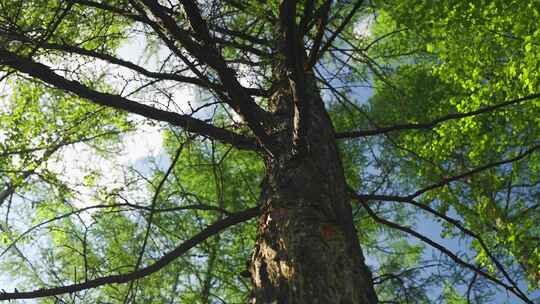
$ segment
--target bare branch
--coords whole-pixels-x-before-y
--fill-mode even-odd
[[[167,122],[173,125],[182,127],[189,132],[215,139],[224,143],[230,144],[240,149],[247,149],[252,150],[256,149],[256,145],[253,140],[244,136],[215,126],[189,116],[162,110],[127,99],[117,95],[106,93],[96,91],[76,81],[69,80],[53,72],[48,66],[17,55],[6,50],[0,48],[0,63],[39,79],[57,88],[71,92],[94,103],[140,115],[144,117],[160,121]]]

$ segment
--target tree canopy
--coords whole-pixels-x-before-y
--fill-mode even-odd
[[[317,104],[306,102],[320,96],[333,128],[329,132],[337,144],[350,199],[354,223],[379,303],[493,303],[497,301],[536,303],[540,300],[540,51],[540,1],[458,1],[232,0],[228,1],[80,0],[0,0],[0,264],[1,300],[34,299],[40,303],[245,303],[253,289],[253,251],[266,224],[290,216],[286,208],[275,208],[266,216],[260,200],[267,192],[269,162],[282,153],[282,133],[290,132],[291,160],[317,149],[312,139],[327,131],[315,129],[320,117],[311,114]],[[324,224],[320,233],[329,244],[338,238],[335,227]],[[285,86],[292,92],[290,102],[280,97]],[[150,143],[156,151],[143,148]]]

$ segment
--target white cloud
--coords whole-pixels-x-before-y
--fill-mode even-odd
[[[354,34],[359,38],[366,38],[371,36],[372,35],[371,30],[371,28],[375,19],[375,15],[371,14],[364,17],[359,21],[355,24],[354,30]]]

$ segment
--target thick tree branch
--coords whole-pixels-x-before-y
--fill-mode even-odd
[[[217,72],[221,81],[230,97],[227,101],[230,106],[244,119],[261,143],[267,150],[272,148],[270,137],[266,134],[264,123],[268,118],[266,112],[257,105],[253,99],[241,86],[233,70],[227,66],[226,62],[218,51],[209,34],[206,25],[193,1],[183,1],[184,8],[197,37],[203,41],[203,45],[199,44],[191,38],[192,33],[185,30],[179,27],[175,19],[168,14],[166,9],[157,2],[152,0],[141,0],[144,4],[169,32],[187,51],[199,61],[208,65]]]
[[[460,174],[443,179],[436,183],[434,183],[416,191],[413,193],[405,196],[391,195],[376,195],[378,194],[361,195],[355,194],[356,198],[364,200],[390,200],[398,202],[410,202],[426,192],[445,186],[452,182],[467,178],[473,175],[492,168],[498,167],[498,166],[518,161],[530,155],[540,149],[540,144],[533,146],[527,150],[519,154],[514,157],[486,164],[487,165],[480,166]]]
[[[16,244],[27,236],[32,232],[50,223],[64,219],[74,215],[78,215],[90,210],[103,209],[111,209],[121,211],[126,211],[126,212],[135,210],[159,213],[167,213],[190,210],[207,211],[211,211],[220,213],[224,215],[231,215],[235,214],[219,207],[202,203],[178,206],[177,207],[161,208],[151,208],[147,206],[144,206],[131,203],[126,199],[120,195],[116,195],[125,203],[103,204],[89,206],[71,211],[46,220],[35,225],[27,229],[11,240],[11,241],[0,254],[0,258],[2,257],[13,248],[15,248]],[[119,209],[124,208],[126,209]]]
[[[258,44],[266,47],[269,48],[272,46],[272,42],[266,39],[259,37],[253,36],[247,33],[242,31],[238,31],[216,25],[214,25],[213,28],[214,31],[219,33],[224,34],[232,38],[236,38],[247,41],[254,44]]]
[[[353,198],[359,201],[364,202],[372,200],[382,201],[401,202],[407,203],[419,208],[453,225],[463,233],[477,240],[482,248],[504,277],[510,284],[514,290],[524,296],[525,294],[510,276],[503,265],[488,248],[484,240],[480,235],[465,227],[461,222],[442,213],[432,208],[425,204],[422,204],[412,199],[405,197],[397,196],[375,195],[360,195],[351,190],[351,194]]]
[[[306,57],[302,40],[302,34],[296,23],[296,7],[297,1],[293,0],[285,0],[281,3],[280,10],[280,24],[283,35],[281,43],[281,52],[285,59],[285,64],[287,69],[289,84],[293,98],[294,109],[293,122],[293,143],[298,153],[308,152],[308,146],[307,137],[309,126],[310,108],[312,101],[308,96],[306,89],[306,77],[304,68],[304,64]]]
[[[71,92],[94,103],[140,115],[147,118],[170,123],[170,124],[184,128],[186,131],[214,139],[234,146],[240,149],[246,149],[253,150],[257,149],[256,143],[251,139],[235,133],[212,125],[190,116],[162,110],[127,99],[117,95],[106,93],[96,91],[76,81],[69,80],[53,72],[48,66],[17,55],[0,48],[0,64],[8,66],[23,73],[25,73],[57,88]]]
[[[516,295],[523,299],[527,298],[525,294],[510,276],[502,264],[491,252],[482,238],[476,233],[465,227],[458,221],[444,214],[433,209],[426,205],[416,202],[414,199],[427,192],[442,187],[452,182],[469,177],[480,172],[505,164],[511,163],[522,159],[540,149],[540,145],[536,145],[512,158],[490,163],[473,169],[458,175],[444,179],[439,182],[423,188],[407,196],[368,194],[366,195],[358,194],[351,190],[351,196],[363,204],[368,201],[390,201],[408,203],[413,205],[427,212],[452,224],[463,233],[476,239],[488,256],[510,284],[510,287]]]
[[[75,46],[57,44],[43,43],[40,47],[47,49],[63,51],[74,54],[86,56],[106,61],[110,63],[130,69],[140,74],[150,78],[175,81],[183,83],[193,84],[206,89],[211,89],[215,91],[226,91],[222,84],[213,83],[197,77],[184,76],[176,73],[167,73],[150,71],[138,65],[126,60],[121,59],[112,55],[103,52],[99,52]],[[248,88],[242,87],[249,95],[258,96],[265,96],[268,94],[264,90],[253,88]]]
[[[270,43],[268,40],[258,38],[258,37],[251,36],[243,32],[234,31],[219,27],[215,27],[214,30],[232,37],[226,40],[213,37],[214,42],[222,44],[227,44],[262,57],[268,57],[271,55],[255,47],[243,44],[232,42],[233,38],[238,38],[252,43],[259,44],[269,47]],[[96,8],[116,14],[132,20],[138,22],[149,25],[153,24],[154,22],[145,16],[136,14],[126,10],[103,3],[98,3],[93,1],[83,0],[66,0],[83,6]],[[163,9],[167,10],[169,14],[173,13],[164,6]],[[251,89],[247,88],[245,89],[249,90]],[[251,95],[257,95],[256,93]]]
[[[322,47],[320,47],[321,42],[320,40],[315,49],[315,46],[310,56],[310,60],[309,65],[314,66],[320,57],[322,57],[328,50],[334,41],[350,22],[360,8],[364,0],[357,0],[355,4],[349,13],[334,32],[333,32],[331,36]]]
[[[139,5],[132,1],[129,2],[138,10],[140,14],[134,14],[124,9],[101,3],[85,0],[68,0],[79,4],[109,11],[148,25],[152,27],[177,56],[181,56],[182,60],[186,61],[184,57],[164,34],[158,29],[163,28],[193,56],[199,61],[208,65],[217,72],[223,85],[222,86],[212,84],[203,77],[201,78],[202,82],[207,82],[208,87],[214,89],[219,89],[219,92],[226,91],[231,98],[223,98],[225,102],[231,106],[243,119],[248,125],[257,137],[261,145],[266,145],[267,152],[271,147],[271,141],[264,129],[264,123],[268,118],[266,112],[256,104],[251,96],[266,96],[266,92],[262,90],[247,88],[242,87],[237,79],[234,71],[228,67],[225,61],[217,51],[214,41],[206,45],[197,44],[191,37],[192,33],[179,27],[175,20],[171,15],[173,11],[153,0],[143,0],[142,2],[145,6],[159,21],[155,22],[146,16]],[[197,24],[196,29],[201,31],[201,27]],[[199,15],[198,20],[203,20]],[[203,31],[207,27],[202,27]],[[194,11],[186,11],[192,13]]]
[[[65,1],[85,6],[92,7],[111,12],[116,14],[138,22],[147,23],[152,21],[143,16],[138,15],[131,12],[127,10],[110,5],[103,2],[98,2],[87,0],[65,0]]]
[[[477,110],[464,113],[454,113],[436,119],[430,122],[422,123],[415,123],[403,124],[379,128],[371,130],[363,130],[344,132],[336,133],[336,138],[340,139],[347,138],[353,138],[371,136],[389,133],[391,132],[409,130],[421,129],[430,130],[442,123],[447,121],[460,119],[499,110],[505,107],[540,98],[540,93],[538,93],[489,106],[483,107]]]
[[[520,160],[540,149],[540,145],[535,145],[512,158],[504,159],[500,161],[492,162],[482,166],[473,169],[458,175],[442,179],[442,180],[417,191],[407,197],[413,199],[431,190],[442,187],[452,182],[463,179],[483,171]]]
[[[307,32],[308,28],[308,24],[312,22],[314,12],[315,4],[315,0],[307,0],[304,5],[303,16],[300,22],[298,27],[300,32],[303,34]]]
[[[210,237],[218,234],[225,229],[229,227],[246,221],[255,217],[259,214],[259,209],[255,207],[232,215],[209,226],[196,235],[165,255],[154,263],[137,271],[124,274],[107,276],[98,278],[81,283],[70,285],[24,292],[0,293],[0,300],[28,299],[46,297],[69,293],[73,293],[110,284],[118,284],[125,283],[148,276],[162,269],[192,248],[203,242]]]
[[[531,300],[519,290],[517,290],[512,286],[505,283],[477,266],[465,261],[445,247],[410,228],[387,220],[377,215],[368,205],[364,200],[359,200],[372,219],[379,223],[394,229],[402,231],[426,243],[432,247],[438,250],[450,258],[456,263],[461,266],[471,270],[481,276],[502,287],[515,295],[528,304],[534,304]]]
[[[328,0],[321,6],[322,14],[317,21],[318,21],[317,33],[316,34],[314,40],[306,65],[306,70],[311,69],[316,63],[319,57],[319,52],[326,28],[330,11],[330,7],[333,1],[332,0]]]

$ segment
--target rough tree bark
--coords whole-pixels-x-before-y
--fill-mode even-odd
[[[274,120],[266,134],[271,134],[272,152],[265,158],[266,172],[260,200],[261,213],[256,243],[249,269],[254,289],[250,299],[251,304],[276,303],[299,304],[304,303],[377,304],[377,298],[373,289],[371,274],[365,264],[353,222],[347,187],[331,121],[325,108],[313,74],[312,62],[316,62],[321,39],[316,39],[308,56],[302,33],[305,27],[296,23],[296,2],[284,0],[280,5],[280,23],[274,36],[277,43],[277,53],[272,70],[274,81],[278,86],[269,101]],[[319,21],[318,38],[321,38],[328,14],[324,11]]]
[[[365,264],[354,225],[343,169],[335,140],[334,131],[312,74],[307,73],[305,87],[310,104],[307,122],[309,130],[300,141],[306,144],[306,151],[294,152],[294,138],[295,118],[289,114],[294,113],[293,89],[291,85],[285,85],[272,96],[271,104],[280,119],[273,131],[276,148],[273,156],[266,157],[266,173],[260,202],[262,212],[259,221],[259,231],[249,270],[254,288],[249,303],[341,303],[367,304],[378,303],[373,289],[371,274]],[[281,81],[286,84],[291,82]]]

